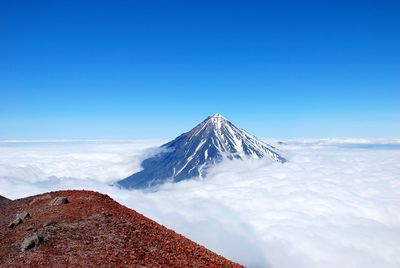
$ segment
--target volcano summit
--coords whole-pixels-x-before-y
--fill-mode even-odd
[[[181,135],[174,140],[161,146],[162,152],[143,161],[142,166],[143,170],[128,177],[118,182],[119,185],[125,188],[146,188],[153,187],[168,182],[177,182],[198,176],[202,177],[206,176],[207,168],[225,159],[241,159],[252,158],[254,159],[267,158],[283,163],[287,161],[277,153],[274,147],[263,142],[236,126],[219,114],[216,114],[207,118],[191,130]]]

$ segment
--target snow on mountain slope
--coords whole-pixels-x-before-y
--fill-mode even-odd
[[[126,188],[144,188],[156,186],[169,181],[176,182],[198,176],[202,177],[206,175],[207,169],[210,165],[216,164],[224,159],[241,159],[252,158],[254,159],[267,158],[283,163],[287,161],[277,153],[274,147],[263,142],[236,126],[219,114],[216,114],[207,118],[190,131],[181,135],[174,140],[161,146],[164,150],[160,153],[143,161],[142,164],[143,170],[130,176],[123,180],[119,181],[119,185]]]

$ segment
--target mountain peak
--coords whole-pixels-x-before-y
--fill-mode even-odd
[[[143,170],[119,182],[120,185],[127,188],[143,188],[152,187],[168,181],[177,182],[198,176],[202,177],[206,176],[208,167],[220,162],[224,159],[242,159],[251,158],[256,159],[265,158],[269,158],[277,162],[286,162],[286,160],[277,153],[274,147],[265,143],[243,130],[234,125],[220,114],[215,114],[208,117],[203,121],[191,130],[181,135],[174,140],[161,146],[164,150],[159,154],[145,160],[142,163]]]
[[[215,122],[213,123],[218,122],[223,122],[228,120],[220,114],[217,113],[213,115],[206,118],[203,122],[206,121]]]
[[[225,119],[221,114],[217,113],[216,113],[213,115],[208,117],[210,118],[221,119]]]
[[[223,126],[222,125],[227,123],[229,121],[220,114],[217,113],[213,115],[208,117],[201,123],[197,126],[208,125],[212,127],[212,128],[219,129]]]

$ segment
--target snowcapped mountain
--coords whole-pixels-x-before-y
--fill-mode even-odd
[[[198,176],[205,176],[208,167],[219,162],[224,159],[267,158],[283,163],[287,161],[277,153],[274,147],[263,142],[236,126],[219,114],[216,114],[207,118],[191,130],[181,135],[174,140],[161,146],[162,152],[154,156],[143,161],[142,166],[143,170],[128,177],[118,182],[119,185],[125,188],[146,188],[156,186],[169,181],[176,182]]]

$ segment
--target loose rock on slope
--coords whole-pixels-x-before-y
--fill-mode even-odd
[[[25,251],[37,246],[41,244],[44,238],[43,235],[35,233],[35,234],[28,236],[24,239],[21,245],[21,251]]]
[[[57,197],[53,199],[50,203],[50,205],[54,206],[68,204],[69,202],[69,200],[67,198],[63,197]]]
[[[15,219],[11,222],[9,223],[8,227],[13,228],[17,226],[22,223],[23,223],[23,222],[26,218],[30,217],[30,216],[29,212],[25,211],[23,211],[21,212],[17,214],[16,213]]]

